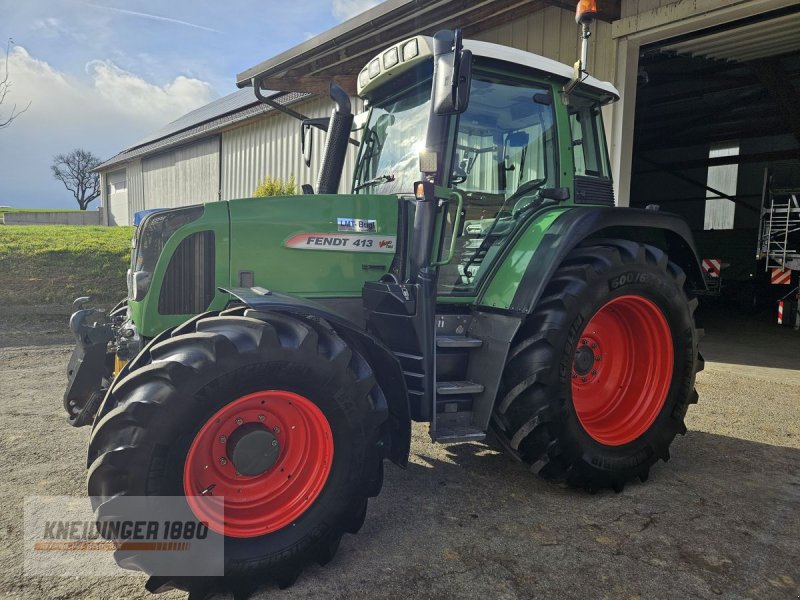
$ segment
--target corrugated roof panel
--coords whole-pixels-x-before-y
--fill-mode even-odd
[[[254,102],[243,102],[238,109],[230,108],[233,104],[226,104],[224,111],[218,104],[215,110],[209,109],[212,103],[182,117],[161,130],[159,135],[153,134],[141,142],[123,151],[96,167],[96,171],[104,170],[138,157],[192,141],[232,125],[275,110],[275,109],[256,100],[251,89],[243,89],[230,96],[244,95],[254,98]],[[310,94],[291,92],[275,99],[281,104],[288,105],[310,96]],[[202,118],[189,117],[201,111]],[[180,122],[184,123],[180,127],[172,125]]]
[[[254,96],[252,89],[242,89],[211,102],[184,115],[145,137],[129,147],[131,149],[168,136],[206,121],[217,118],[228,113],[239,110],[247,106],[257,104],[258,100]],[[264,92],[268,97],[276,92]]]
[[[673,51],[680,54],[688,54],[712,59],[742,61],[753,60],[800,50],[800,11],[719,32],[681,41],[661,47],[662,50]]]

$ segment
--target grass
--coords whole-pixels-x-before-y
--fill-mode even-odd
[[[80,212],[80,209],[41,209],[19,208],[6,208],[0,207],[0,214],[7,213],[25,213],[48,212]]]
[[[0,306],[71,303],[78,296],[89,295],[97,305],[114,304],[126,295],[125,275],[129,262],[131,237],[133,229],[129,227],[32,225],[28,226],[0,226]]]

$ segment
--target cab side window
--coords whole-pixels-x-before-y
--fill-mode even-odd
[[[575,175],[582,176],[609,177],[609,165],[602,121],[601,108],[595,103],[574,99],[569,114],[569,120],[575,170]]]

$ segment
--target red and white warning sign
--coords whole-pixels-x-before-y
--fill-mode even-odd
[[[778,314],[777,323],[780,325],[784,324],[783,323],[784,309],[784,300],[780,300],[778,303]]]
[[[719,278],[721,274],[721,266],[722,264],[721,259],[702,259],[702,267],[703,271],[708,277]]]
[[[788,269],[784,269],[779,267],[772,267],[771,272],[771,283],[777,285],[790,284],[792,276],[792,270]]]

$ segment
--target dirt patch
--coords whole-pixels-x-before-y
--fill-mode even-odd
[[[67,344],[73,342],[73,336],[69,328],[69,318],[72,312],[71,304],[48,304],[44,305],[0,305],[0,347],[31,346],[62,344]]]

